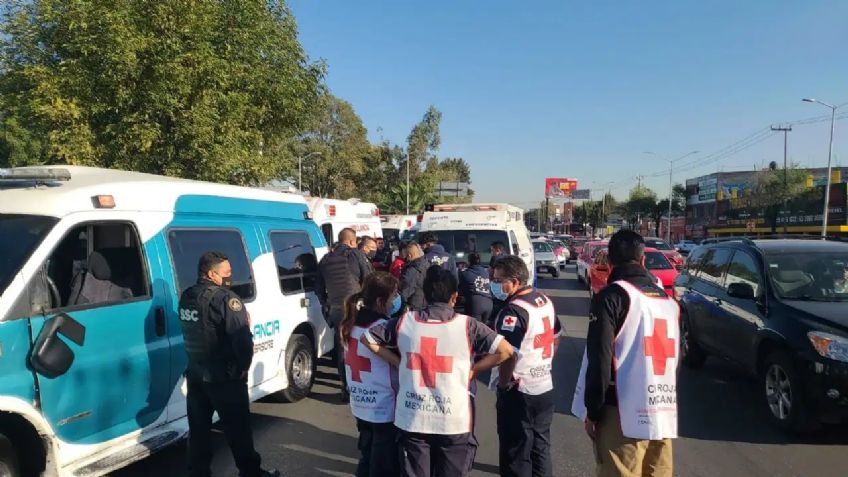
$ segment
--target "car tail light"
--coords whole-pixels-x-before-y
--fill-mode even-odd
[[[334,205],[329,205],[328,208],[328,213],[331,217],[336,215],[336,206]]]

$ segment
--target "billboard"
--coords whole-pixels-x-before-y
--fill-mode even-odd
[[[572,199],[577,200],[588,200],[590,199],[591,191],[588,189],[579,189],[577,190],[573,190],[571,196]]]
[[[578,181],[566,178],[545,178],[545,198],[570,198],[572,193],[577,187],[577,182]]]

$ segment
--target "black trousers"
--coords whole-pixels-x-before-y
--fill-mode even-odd
[[[477,443],[476,439],[472,433],[452,435],[424,434],[401,431],[399,442],[401,457],[401,477],[464,477],[469,475],[476,455]]]
[[[340,382],[342,395],[348,395],[348,388],[346,376],[345,357],[345,351],[341,339],[341,329],[338,324],[334,329],[334,345],[337,369]]]
[[[393,423],[373,423],[357,418],[357,428],[359,432],[358,447],[362,455],[357,468],[356,477],[394,477],[399,475],[398,430]]]
[[[238,380],[210,383],[188,378],[187,411],[189,427],[188,450],[189,472],[192,477],[211,477],[210,466],[212,455],[212,445],[211,441],[213,412],[217,411],[223,428],[224,434],[233,455],[240,477],[259,477],[260,471],[261,457],[255,450],[250,422],[249,399],[246,381]]]
[[[550,452],[550,429],[554,412],[553,391],[534,396],[522,393],[516,387],[508,391],[498,393],[497,402],[497,426],[499,438],[499,458],[500,476],[505,477],[551,477],[553,473]]]

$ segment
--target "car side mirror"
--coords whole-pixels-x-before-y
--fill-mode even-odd
[[[736,282],[738,283],[731,283],[728,287],[727,294],[731,297],[743,299],[748,299],[752,300],[755,298],[754,289],[750,284],[746,283]]]
[[[60,336],[64,336],[79,346],[83,346],[85,338],[85,327],[66,314],[62,313],[47,320],[35,341],[29,360],[32,367],[36,372],[48,378],[56,378],[66,373],[70,368],[75,358],[74,352]]]

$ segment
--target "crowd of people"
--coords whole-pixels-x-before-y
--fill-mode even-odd
[[[503,244],[492,244],[492,259],[487,270],[478,253],[470,253],[468,265],[461,271],[434,234],[420,234],[419,241],[401,244],[388,272],[374,271],[370,263],[380,245],[370,237],[357,240],[354,230],[343,229],[332,249],[319,263],[316,289],[328,323],[334,330],[343,401],[349,402],[359,432],[357,476],[459,477],[470,474],[476,453],[475,423],[477,382],[489,372],[488,386],[495,391],[500,476],[552,476],[550,431],[554,412],[552,368],[562,329],[551,299],[530,285],[530,272],[522,259],[508,254]],[[633,231],[620,231],[609,241],[610,285],[593,297],[586,349],[572,403],[572,413],[581,419],[593,444],[598,476],[673,476],[671,440],[677,436],[676,380],[679,309],[644,267],[644,240]],[[189,459],[191,476],[210,476],[212,414],[217,411],[241,476],[279,475],[262,469],[250,433],[247,374],[252,358],[251,320],[239,298],[229,288],[233,273],[226,255],[209,251],[200,259],[198,283],[184,292],[179,307],[188,358]]]

